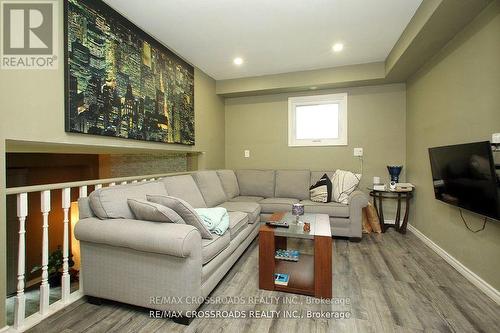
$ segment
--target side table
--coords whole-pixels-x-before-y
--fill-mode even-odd
[[[390,227],[394,227],[399,233],[405,234],[407,227],[410,204],[410,200],[413,196],[413,190],[407,191],[385,190],[375,190],[372,188],[368,188],[370,191],[369,195],[373,198],[373,204],[376,210],[380,223],[382,232],[384,232]],[[383,199],[397,199],[397,208],[395,220],[395,225],[386,224],[384,220],[383,207]],[[404,216],[401,222],[401,204],[404,199],[405,203],[405,211]]]

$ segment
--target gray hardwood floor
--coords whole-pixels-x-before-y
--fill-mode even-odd
[[[249,311],[253,310],[276,311],[299,310],[303,315],[310,311],[323,314],[332,311],[348,311],[350,319],[287,319],[282,317],[271,319],[196,319],[188,326],[178,325],[167,319],[151,319],[147,310],[112,302],[105,302],[100,306],[89,304],[83,299],[55,314],[33,328],[28,332],[214,332],[428,332],[500,332],[500,306],[496,304],[470,283],[412,234],[401,235],[391,229],[386,234],[364,236],[361,243],[353,243],[339,239],[334,240],[333,271],[333,290],[338,304],[307,304],[308,297],[298,296],[294,302],[304,304],[247,304],[243,305],[227,304],[204,304],[202,310],[234,310]],[[240,259],[213,292],[212,297],[229,297],[294,296],[282,293],[258,290],[258,244],[255,240]],[[293,245],[310,252],[309,244],[303,241]]]

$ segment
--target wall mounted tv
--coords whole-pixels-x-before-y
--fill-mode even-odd
[[[479,142],[430,148],[429,153],[435,194],[435,198],[444,202],[496,220],[500,220],[500,175],[496,172],[490,141]]]

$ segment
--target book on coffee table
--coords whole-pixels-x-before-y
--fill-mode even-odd
[[[267,225],[271,226],[280,227],[289,228],[289,224],[287,220],[285,218],[284,220],[285,213],[275,213],[270,217],[266,223]]]
[[[281,285],[286,286],[288,285],[289,277],[289,275],[288,274],[278,273],[276,274],[275,275],[275,279],[274,283],[277,285]]]

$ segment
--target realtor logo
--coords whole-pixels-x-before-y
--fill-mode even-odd
[[[0,63],[2,69],[57,69],[58,32],[57,17],[58,9],[56,1],[1,1],[1,39],[2,37],[1,46]]]

